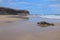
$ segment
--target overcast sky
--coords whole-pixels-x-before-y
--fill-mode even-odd
[[[7,7],[17,9],[22,9],[29,10],[31,14],[60,14],[60,0],[0,0],[0,7]]]

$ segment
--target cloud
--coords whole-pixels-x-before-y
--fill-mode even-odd
[[[47,6],[52,7],[57,7],[58,8],[59,7],[60,9],[60,4],[51,4]]]
[[[0,2],[3,2],[3,0],[0,0]]]
[[[0,0],[1,3],[11,3],[12,0]]]
[[[11,2],[13,3],[9,3],[12,4],[33,4],[29,2]]]
[[[60,1],[58,0],[43,0],[46,1]]]
[[[32,3],[26,2],[17,2],[20,4],[30,4]]]

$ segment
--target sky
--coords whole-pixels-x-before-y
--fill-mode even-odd
[[[60,14],[60,0],[0,0],[0,7],[7,7],[17,9],[27,10],[31,13],[29,14]]]

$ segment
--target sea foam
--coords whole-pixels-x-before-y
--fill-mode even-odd
[[[34,17],[45,18],[57,19],[60,19],[60,16],[58,15],[28,15],[26,16],[22,16],[25,17]]]
[[[60,19],[60,16],[54,15],[43,15],[39,17],[45,18],[49,18],[56,19]]]

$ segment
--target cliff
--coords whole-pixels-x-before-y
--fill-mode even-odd
[[[29,11],[25,10],[18,10],[9,8],[1,7],[0,8],[0,15],[29,15]]]

